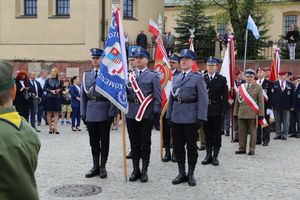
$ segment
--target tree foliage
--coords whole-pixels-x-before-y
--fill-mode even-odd
[[[175,30],[178,35],[177,40],[176,50],[179,51],[185,48],[189,48],[189,44],[188,42],[190,37],[190,33],[189,29],[195,29],[194,47],[196,52],[200,58],[208,57],[207,53],[211,53],[203,49],[208,49],[210,50],[214,48],[214,43],[211,43],[215,36],[215,32],[214,28],[211,24],[211,17],[205,16],[203,12],[205,7],[203,0],[189,0],[183,7],[182,12],[178,16],[176,20],[177,24]]]

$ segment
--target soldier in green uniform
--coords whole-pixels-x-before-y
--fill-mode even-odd
[[[18,199],[35,200],[39,199],[37,189],[34,173],[37,166],[38,153],[40,148],[40,142],[35,130],[26,121],[26,120],[17,113],[15,108],[12,104],[13,98],[15,97],[16,89],[13,77],[13,66],[4,61],[0,60],[0,128],[1,126],[0,135],[0,200]]]

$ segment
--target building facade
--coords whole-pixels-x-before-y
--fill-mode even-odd
[[[73,66],[69,63],[81,63],[85,66],[90,57],[89,49],[95,47],[103,47],[105,41],[111,18],[112,4],[119,5],[124,17],[123,23],[124,29],[128,34],[130,41],[135,41],[137,35],[142,29],[147,33],[148,22],[150,18],[157,20],[160,13],[164,17],[164,0],[79,0],[0,0],[0,58],[14,62],[18,68],[26,69],[26,64],[30,70],[56,65],[63,71],[67,71],[65,67],[60,67],[61,65]]]
[[[271,22],[268,27],[269,32],[266,34],[270,36],[270,40],[274,41],[278,41],[281,35],[285,35],[289,29],[289,25],[293,23],[299,27],[300,27],[300,1],[295,0],[291,1],[287,0],[286,1],[282,0],[275,0],[271,3],[263,4],[268,12],[269,13],[265,14],[271,18]],[[189,2],[185,0],[181,1],[175,0],[165,0],[165,30],[169,30],[176,34],[173,27],[176,27],[176,19],[182,10],[182,6],[186,5]],[[205,11],[205,15],[213,16],[221,12],[222,12],[221,8],[212,3],[212,1],[207,0],[205,1],[208,5]],[[221,33],[221,35],[226,33],[225,32],[226,27],[230,25],[223,22],[219,22],[215,19],[213,22],[216,28],[216,31]]]

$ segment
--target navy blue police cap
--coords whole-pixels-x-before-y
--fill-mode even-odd
[[[219,60],[215,58],[211,57],[207,60],[207,65],[217,65],[219,62]]]
[[[138,48],[136,49],[135,49],[133,53],[133,57],[136,57],[134,58],[139,57],[141,56],[144,57],[148,59],[150,58],[150,54],[146,49],[142,48]]]
[[[102,49],[98,48],[92,48],[91,50],[90,48],[91,56],[93,57],[100,56],[98,57],[102,56],[102,55],[104,51]]]
[[[174,55],[170,57],[170,62],[179,62],[180,60],[179,56],[178,56],[174,54]]]
[[[182,51],[181,49],[180,55],[180,59],[183,58],[189,58],[193,60],[196,60],[197,58],[196,53],[189,49],[183,49]]]

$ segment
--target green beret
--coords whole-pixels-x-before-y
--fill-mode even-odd
[[[8,89],[14,84],[13,71],[13,66],[7,62],[3,60],[0,60],[0,92]]]

